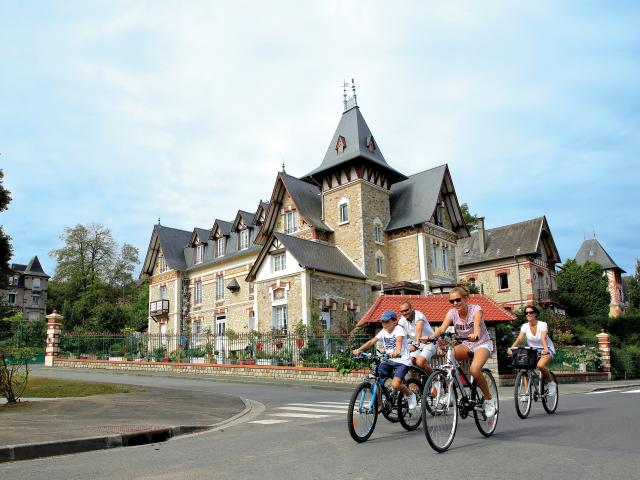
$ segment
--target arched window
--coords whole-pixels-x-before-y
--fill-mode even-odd
[[[384,242],[382,223],[379,218],[375,218],[373,223],[374,225],[374,239],[376,243],[383,244]]]
[[[345,223],[349,222],[349,201],[347,198],[343,197],[344,198],[341,198],[338,204],[339,210],[339,223]]]

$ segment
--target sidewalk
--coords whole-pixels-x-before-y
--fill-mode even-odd
[[[0,462],[20,460],[122,446],[129,446],[164,441],[173,436],[212,428],[229,422],[249,412],[250,406],[237,397],[171,389],[147,388],[145,392],[123,394],[101,395],[79,398],[51,399],[28,402],[14,406],[0,408]]]

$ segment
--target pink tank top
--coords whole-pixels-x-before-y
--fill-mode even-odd
[[[474,333],[474,326],[473,317],[475,313],[482,310],[480,306],[475,304],[468,304],[466,319],[461,318],[455,308],[450,309],[447,316],[452,319],[455,328],[458,335],[465,338]],[[492,341],[484,321],[481,321],[480,328],[480,336],[478,340],[474,342],[466,341],[464,343],[469,345],[470,347]]]

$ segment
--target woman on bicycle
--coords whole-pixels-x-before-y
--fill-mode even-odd
[[[407,337],[404,329],[396,323],[397,317],[395,312],[391,310],[385,310],[380,319],[383,328],[375,337],[366,342],[360,347],[351,352],[356,355],[376,344],[379,340],[383,342],[385,352],[392,360],[380,365],[379,370],[384,377],[393,377],[392,384],[392,388],[401,391],[407,400],[410,409],[415,409],[417,405],[417,399],[414,393],[405,385],[402,382],[406,375],[412,362],[407,345]]]
[[[484,396],[484,412],[487,417],[493,417],[496,413],[496,400],[492,398],[488,385],[482,373],[482,369],[493,351],[493,343],[483,319],[483,311],[479,305],[468,303],[469,291],[466,286],[458,285],[452,289],[449,295],[449,302],[454,306],[447,313],[443,322],[434,332],[432,336],[422,338],[435,339],[453,323],[458,335],[467,339],[453,349],[457,361],[465,361],[469,356],[470,352],[473,352],[473,358],[470,368],[470,372]]]
[[[520,332],[513,344],[507,351],[508,356],[512,356],[512,349],[517,348],[525,337],[529,346],[536,349],[540,356],[537,365],[547,384],[549,395],[555,395],[556,391],[556,385],[547,367],[555,354],[554,344],[548,334],[548,327],[546,322],[538,320],[539,310],[535,305],[525,307],[525,311],[527,322],[521,326]]]

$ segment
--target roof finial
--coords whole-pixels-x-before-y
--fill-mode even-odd
[[[354,106],[357,106],[357,100],[355,82],[353,78],[352,77],[351,81],[353,96],[353,100]]]
[[[343,85],[342,83],[343,91],[343,103],[344,111],[348,110],[347,109],[347,87],[349,86],[348,82],[345,81],[347,80],[343,80]]]
[[[158,225],[161,225],[161,220],[159,215],[158,220]]]
[[[593,239],[596,239],[596,235],[595,226],[593,226]]]
[[[285,163],[283,159],[282,164],[282,173],[286,173],[285,168]]]

